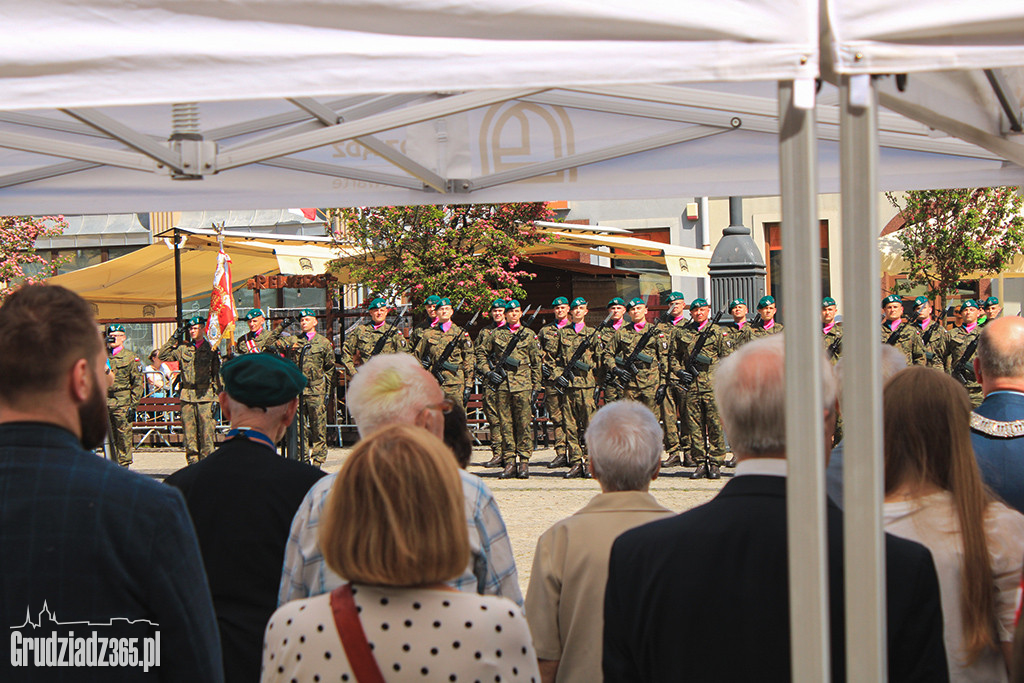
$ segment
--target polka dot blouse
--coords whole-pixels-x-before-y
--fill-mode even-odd
[[[385,681],[392,683],[410,681],[441,681],[473,683],[494,683],[519,681],[541,683],[529,629],[517,605],[504,598],[437,589],[384,587],[353,585],[353,595],[366,636]],[[355,681],[334,623],[328,594],[284,604],[272,616],[265,630],[261,682],[271,683]]]

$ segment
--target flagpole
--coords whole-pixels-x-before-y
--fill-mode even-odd
[[[174,253],[175,281],[176,287],[176,315],[178,328],[183,324],[182,282],[181,269],[179,231],[176,226],[173,233]]]

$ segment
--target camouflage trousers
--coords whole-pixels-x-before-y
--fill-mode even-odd
[[[527,462],[532,454],[532,421],[531,390],[511,392],[501,389],[496,390],[497,408],[502,437],[503,461],[505,465],[515,462],[517,457],[521,462]]]
[[[694,459],[699,463],[707,461],[712,464],[720,465],[724,463],[725,446],[721,422],[712,391],[701,391],[692,389],[686,393],[686,419],[691,451]]]
[[[181,414],[183,427],[186,457],[188,464],[192,464],[209,455],[213,452],[215,438],[214,434],[215,426],[213,415],[213,402],[202,402],[198,403],[182,401],[181,406]]]
[[[443,385],[442,390],[445,398],[450,400],[455,404],[464,409],[465,409],[465,404],[463,399],[464,387],[461,385]]]
[[[501,458],[504,452],[503,436],[501,429],[501,421],[500,416],[497,410],[497,391],[485,382],[482,388],[482,406],[484,414],[489,426],[490,434],[490,447],[493,457],[497,458]]]
[[[671,455],[678,454],[682,455],[678,417],[678,413],[675,400],[673,395],[674,391],[668,390],[660,408],[660,413],[654,413],[660,417],[663,424],[664,434],[663,444],[665,452]]]
[[[134,412],[130,406],[108,403],[108,410],[110,431],[109,438],[112,460],[123,467],[128,467],[132,462],[133,441],[132,424]]]
[[[573,388],[568,389],[564,397],[563,418],[568,449],[568,457],[570,464],[583,463],[587,461],[587,455],[584,435],[589,423],[590,418],[596,409],[596,405],[593,399],[593,388]]]
[[[623,397],[623,391],[617,387],[608,384],[603,387],[604,399],[604,404],[607,404],[619,400]]]
[[[326,407],[323,395],[314,395],[303,396],[300,406],[302,421],[302,428],[300,450],[300,459],[304,462],[320,466],[324,464],[327,454],[326,431]],[[299,420],[298,414],[295,419]]]
[[[633,400],[642,403],[653,412],[656,417],[661,415],[661,409],[655,401],[655,395],[657,387],[653,386],[642,389],[632,386],[628,386],[621,392],[620,399]]]
[[[565,455],[567,452],[566,436],[564,428],[563,410],[565,402],[565,397],[557,393],[552,382],[548,382],[544,384],[545,405],[550,420],[554,427],[554,448],[557,455]]]

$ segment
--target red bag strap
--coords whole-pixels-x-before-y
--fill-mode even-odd
[[[350,584],[346,583],[330,593],[330,602],[336,627],[347,658],[358,683],[386,683],[370,648],[355,605]]]

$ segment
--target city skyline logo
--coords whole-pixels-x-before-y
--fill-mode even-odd
[[[31,606],[26,606],[26,618],[22,624],[8,627],[13,630],[20,629],[30,626],[37,629],[42,627],[44,614],[48,617],[48,623],[57,626],[84,626],[105,627],[114,626],[122,624],[126,625],[145,624],[157,628],[160,625],[147,619],[131,619],[115,617],[106,622],[77,621],[63,622],[57,620],[55,613],[51,612],[48,606],[48,601],[44,600],[43,606],[38,613],[37,621],[33,622],[31,616]]]

